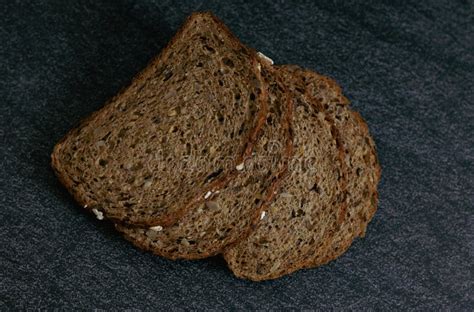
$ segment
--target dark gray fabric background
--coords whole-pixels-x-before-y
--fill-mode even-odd
[[[373,1],[231,1],[2,1],[0,17],[0,100],[0,310],[34,308],[155,310],[168,307],[198,309],[261,309],[284,308],[372,310],[472,310],[474,306],[473,273],[474,233],[474,108],[474,42],[473,1],[467,1]],[[137,250],[119,236],[108,222],[99,222],[79,208],[55,178],[49,164],[49,155],[55,143],[79,120],[98,108],[122,87],[162,49],[188,14],[196,10],[212,10],[247,44],[265,53],[279,63],[299,64],[335,78],[343,87],[345,93],[366,119],[376,141],[383,171],[380,192],[379,210],[370,225],[365,239],[356,241],[347,253],[335,262],[321,268],[303,271],[275,281],[254,283],[234,278],[220,258],[191,262],[172,262]]]

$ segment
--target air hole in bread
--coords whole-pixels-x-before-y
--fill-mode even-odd
[[[170,71],[166,73],[163,79],[163,82],[167,81],[173,76],[173,72],[171,71]]]
[[[161,120],[160,118],[161,117],[157,115],[153,117],[152,117],[151,121],[155,124],[159,124]]]
[[[126,202],[122,205],[126,208],[130,208],[133,207],[134,204],[129,202]]]
[[[144,163],[139,162],[137,163],[136,164],[132,166],[131,170],[134,171],[140,170],[144,167],[143,164]]]
[[[319,194],[321,190],[316,182],[311,188],[310,191],[315,192]]]
[[[271,115],[270,114],[267,118],[267,123],[271,125],[273,124],[273,119]]]
[[[238,133],[239,137],[243,132],[245,128],[245,123],[242,123],[239,129]]]
[[[124,137],[127,131],[127,129],[125,128],[123,128],[118,132],[117,137],[122,138]]]
[[[211,174],[206,177],[205,181],[208,182],[209,182],[219,176],[223,171],[222,167],[221,169],[220,167],[219,169],[211,173]]]
[[[211,47],[208,45],[204,45],[204,46],[203,48],[207,51],[211,53],[215,53],[215,49]]]
[[[229,67],[233,68],[234,66],[234,64],[232,60],[227,57],[224,57],[222,60],[223,64]]]

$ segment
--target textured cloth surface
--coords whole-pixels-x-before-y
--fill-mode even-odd
[[[0,43],[0,161],[0,310],[35,308],[133,309],[148,310],[168,307],[198,309],[269,309],[273,308],[354,309],[377,309],[470,310],[474,305],[473,257],[474,253],[474,73],[473,1],[404,1],[402,6],[395,1],[209,1],[57,1],[2,1]],[[366,238],[357,240],[345,255],[325,267],[303,271],[274,281],[256,283],[235,279],[220,257],[196,262],[170,261],[140,251],[122,239],[109,223],[98,221],[78,207],[57,180],[49,166],[49,155],[55,143],[79,120],[98,108],[128,82],[168,41],[188,14],[197,10],[211,10],[226,23],[241,40],[272,58],[277,64],[294,63],[333,77],[338,81],[355,108],[365,117],[376,142],[382,168],[379,209],[368,229]]]

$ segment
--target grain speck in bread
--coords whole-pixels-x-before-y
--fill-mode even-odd
[[[169,44],[130,85],[101,109],[93,114],[65,136],[55,147],[52,156],[52,165],[57,175],[79,204],[117,222],[150,226],[168,226],[173,224],[188,211],[204,200],[204,195],[225,186],[236,167],[250,153],[266,114],[266,89],[261,84],[260,70],[255,53],[241,44],[218,19],[209,13],[196,13],[191,15]]]

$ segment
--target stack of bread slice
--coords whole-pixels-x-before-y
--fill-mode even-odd
[[[194,13],[187,20],[166,48],[123,90],[102,108],[84,120],[55,146],[52,156],[52,166],[58,177],[81,206],[95,213],[98,219],[110,219],[125,238],[138,247],[170,259],[197,259],[222,254],[236,276],[253,280],[273,279],[300,269],[318,266],[334,259],[346,251],[356,237],[362,236],[377,207],[377,189],[380,173],[374,142],[362,117],[351,109],[339,86],[330,78],[293,65],[276,66],[269,58],[243,45],[216,17],[209,13]]]

